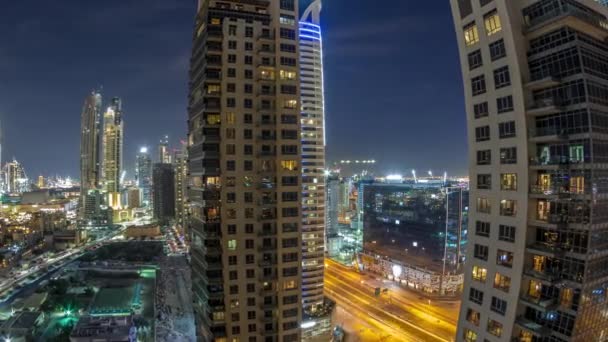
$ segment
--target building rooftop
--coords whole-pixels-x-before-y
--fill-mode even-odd
[[[80,318],[77,325],[73,330],[70,336],[71,340],[89,340],[110,341],[129,341],[129,336],[132,328],[133,328],[131,316],[119,317],[96,317],[87,316]]]

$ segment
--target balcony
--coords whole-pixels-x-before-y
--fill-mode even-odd
[[[275,259],[264,259],[258,261],[258,266],[263,267],[270,267],[277,264],[277,260]]]
[[[277,247],[277,245],[275,244],[269,244],[271,245],[265,244],[267,245],[262,245],[258,247],[258,251],[261,252],[265,252],[276,251]]]
[[[256,126],[274,126],[278,123],[277,122],[276,120],[262,120],[258,122],[256,122]]]
[[[257,157],[262,158],[272,158],[276,157],[277,153],[274,151],[263,151],[259,153],[258,152]]]
[[[276,280],[278,278],[276,273],[272,272],[274,273],[267,274],[263,274],[259,276],[259,280],[262,282],[268,282]]]
[[[263,41],[270,42],[274,42],[275,36],[271,34],[261,34],[257,36],[257,41]]]
[[[272,310],[278,307],[278,304],[273,302],[274,303],[261,303],[260,305],[260,309],[265,310]]]
[[[574,5],[556,0],[552,3],[553,9],[541,16],[532,18],[524,11],[527,24],[526,30],[529,40],[561,27],[568,26],[578,31],[587,33],[600,40],[608,39],[608,22],[604,16],[581,4]]]
[[[531,81],[525,85],[529,90],[533,91],[559,85],[561,83],[561,79],[555,76],[553,76],[549,73],[536,73],[531,75]]]
[[[527,114],[533,116],[542,116],[556,114],[562,112],[564,108],[563,102],[557,99],[545,98],[547,99],[542,99],[534,101],[527,109]]]
[[[566,252],[567,251],[560,246],[562,245],[543,242],[536,242],[527,246],[527,250],[532,253],[537,255],[541,255],[558,258],[563,258]]]
[[[258,189],[272,189],[276,188],[276,184],[272,182],[260,182],[258,185]]]
[[[577,188],[573,189],[566,186],[546,186],[532,185],[530,190],[530,194],[535,195],[535,197],[548,197],[562,199],[568,199],[577,194],[582,194]]]
[[[263,229],[259,231],[258,232],[258,236],[263,237],[271,236],[275,236],[277,234],[277,230],[275,229]]]
[[[544,270],[540,271],[536,269],[532,268],[528,268],[524,270],[524,275],[526,275],[530,277],[548,282],[553,284],[557,283],[561,281],[561,276],[559,271],[557,270]]]
[[[577,165],[585,164],[585,160],[581,159],[572,158],[569,156],[558,156],[546,157],[542,157],[530,158],[530,166],[537,168],[541,168],[549,166],[553,166],[559,169],[563,169],[565,170]]]
[[[533,142],[544,142],[559,141],[559,142],[566,141],[570,141],[571,137],[566,128],[550,127],[545,128],[539,128],[534,130],[530,130],[530,137]],[[577,135],[581,134],[585,134],[588,132],[576,132]]]
[[[522,328],[538,336],[543,336],[548,334],[552,331],[548,328],[531,320],[528,319],[522,315],[523,316],[518,316],[515,323],[521,327]]]

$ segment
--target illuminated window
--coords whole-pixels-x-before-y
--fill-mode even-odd
[[[503,327],[503,325],[495,320],[489,319],[488,322],[487,330],[489,333],[498,337],[500,337],[502,333]]]
[[[207,94],[218,94],[220,92],[221,86],[219,85],[208,85],[207,90]]]
[[[295,25],[295,17],[291,15],[283,14],[281,14],[280,19],[280,23],[286,25]]]
[[[467,316],[466,314],[467,320],[467,321],[475,325],[475,326],[479,326],[480,318],[480,313],[474,310],[469,308],[467,311]]]
[[[267,70],[262,70],[260,73],[260,78],[266,80],[273,80],[275,79],[274,72],[275,71]]]
[[[585,178],[582,176],[574,176],[570,178],[570,192],[573,193],[580,194],[584,194],[585,190]]]
[[[482,267],[474,266],[472,272],[472,278],[477,281],[484,282],[486,281],[487,273],[487,269]]]
[[[484,19],[486,32],[488,36],[490,36],[495,34],[501,31],[501,23],[500,18],[495,10],[485,16]]]
[[[285,100],[284,103],[284,108],[289,109],[296,109],[297,107],[297,100],[293,99],[291,100]]]
[[[213,312],[212,316],[214,321],[220,321],[224,320],[224,312],[222,311],[215,311],[217,312]]]
[[[221,19],[219,18],[212,18],[211,20],[211,24],[214,25],[220,25],[221,23]]]
[[[516,206],[517,208],[516,201],[514,200],[502,200],[500,203],[500,215],[505,216],[512,216],[510,217],[516,216],[516,211],[517,213]]]
[[[497,257],[496,261],[497,265],[503,266],[506,267],[511,268],[513,264],[513,253],[508,251],[500,250],[500,248],[497,252]]]
[[[226,120],[227,124],[235,124],[236,120],[236,116],[235,113],[231,112],[227,113],[226,114]]]
[[[279,74],[281,80],[295,80],[296,78],[296,73],[297,72],[293,71],[280,70]]]
[[[228,249],[231,250],[236,250],[237,246],[237,240],[229,240],[228,243]]]
[[[216,114],[210,114],[212,115],[207,115],[206,122],[210,125],[215,125],[220,124],[221,120],[221,116]]]
[[[501,174],[501,190],[510,191],[516,191],[517,189],[517,174],[511,173],[507,174]]]
[[[509,292],[511,280],[511,278],[507,276],[503,275],[499,273],[496,273],[494,281],[494,288],[501,290],[505,292]]]
[[[541,293],[542,285],[540,281],[534,280],[530,280],[527,295],[531,298],[535,299],[539,299],[541,295]]]
[[[474,22],[464,28],[464,33],[465,45],[467,46],[471,46],[479,42],[479,36],[477,27]]]
[[[473,331],[465,327],[463,335],[464,341],[469,342],[476,342],[477,340],[477,336],[476,332]]]
[[[287,170],[292,171],[297,170],[298,166],[298,165],[297,161],[293,160],[284,160],[286,161],[281,161],[281,168],[282,166],[283,170]]]
[[[284,282],[283,289],[286,290],[294,289],[296,288],[296,284],[295,280],[292,280]]]
[[[486,198],[477,198],[477,211],[481,213],[487,213],[489,214],[491,209],[490,200]]]

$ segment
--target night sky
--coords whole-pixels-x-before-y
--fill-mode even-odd
[[[78,176],[80,114],[85,96],[94,88],[103,87],[104,102],[115,96],[123,98],[125,128],[125,167],[131,177],[136,150],[143,145],[155,147],[162,134],[169,134],[174,145],[186,134],[186,112],[188,71],[195,0],[107,0],[103,1],[63,0],[18,0],[3,3],[0,24],[0,114],[3,135],[3,161],[15,157],[23,163],[31,179],[41,174]],[[465,115],[457,49],[448,1],[414,1],[392,0],[379,7],[376,1],[350,0],[325,0],[323,14],[328,160],[351,159],[377,159],[385,172],[405,171],[414,168],[464,175],[467,167]]]

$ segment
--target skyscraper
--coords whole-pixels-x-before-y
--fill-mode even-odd
[[[21,163],[14,159],[13,161],[5,164],[4,169],[5,182],[6,187],[5,191],[8,193],[21,193],[29,191],[29,180],[26,175],[25,171]]]
[[[153,169],[153,188],[152,192],[153,198],[153,208],[154,218],[165,224],[175,217],[175,177],[173,167],[171,164],[159,163],[155,163]]]
[[[108,203],[113,209],[117,209],[121,206],[120,199],[120,184],[122,168],[123,130],[122,111],[121,100],[118,98],[113,98],[110,105],[107,109],[104,115],[103,130],[103,189],[108,193]]]
[[[593,0],[496,0],[492,1],[451,0],[459,46],[467,111],[471,190],[470,232],[465,271],[465,287],[458,329],[458,341],[601,341],[606,339],[608,324],[606,293],[608,287],[606,229],[608,207],[605,164],[608,144],[608,71],[608,8]]]
[[[301,77],[300,81],[302,139],[302,218],[302,244],[303,248],[302,255],[302,288],[303,292],[302,297],[305,314],[314,314],[323,303],[323,284],[325,237],[325,155],[323,77],[322,44],[320,24],[321,0],[314,0],[301,15],[299,26],[300,67]]]
[[[80,162],[81,182],[81,204],[83,208],[86,203],[85,198],[89,190],[93,190],[98,188],[100,180],[100,136],[101,114],[102,97],[99,92],[93,91],[85,100],[81,116]],[[85,209],[79,212],[84,213]]]
[[[176,222],[184,228],[184,227],[187,222],[187,217],[188,213],[187,208],[187,173],[188,175],[187,164],[188,159],[187,152],[187,147],[186,143],[182,141],[180,149],[175,153],[174,160],[175,186],[175,206]]]
[[[170,164],[172,163],[172,158],[171,153],[169,147],[169,138],[166,134],[160,141],[158,146],[159,158],[159,163],[163,163]]]
[[[189,147],[190,199],[192,214],[190,218],[193,293],[199,334],[202,340],[225,341],[300,341],[300,326],[302,319],[301,270],[302,255],[301,166],[298,19],[297,1],[212,1],[199,1],[199,10],[196,20],[190,74],[189,123]]]
[[[137,155],[136,160],[136,176],[137,186],[140,190],[140,204],[146,207],[151,204],[151,197],[152,175],[152,161],[147,147],[141,147]]]

